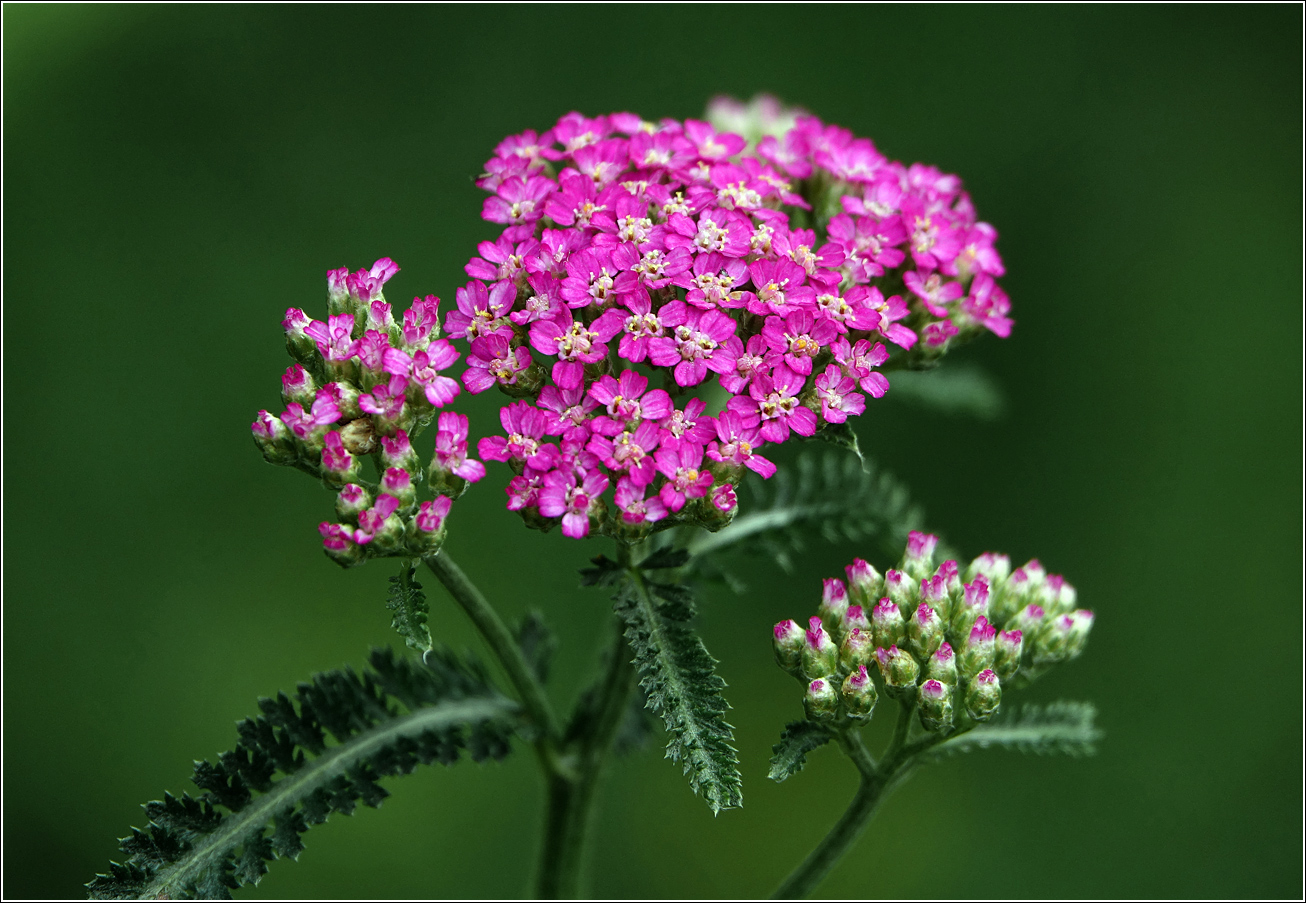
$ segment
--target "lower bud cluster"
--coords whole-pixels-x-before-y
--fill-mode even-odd
[[[1032,679],[1053,664],[1074,658],[1082,651],[1093,622],[1091,611],[1075,608],[1076,590],[1058,575],[1048,575],[1036,559],[1012,572],[1008,556],[990,553],[979,556],[963,572],[953,559],[934,566],[938,537],[912,531],[900,568],[881,574],[860,558],[846,568],[847,581],[825,579],[819,613],[809,619],[806,629],[791,619],[774,625],[774,647],[778,664],[806,685],[805,708],[810,720],[859,724],[869,720],[880,693],[917,702],[922,726],[932,732],[951,730],[956,718],[985,722],[999,709],[1003,684]]]

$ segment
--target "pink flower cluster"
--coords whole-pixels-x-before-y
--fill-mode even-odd
[[[473,394],[497,386],[518,399],[500,413],[505,435],[481,441],[480,456],[513,466],[508,505],[542,526],[560,520],[565,535],[582,538],[595,522],[608,532],[637,533],[672,515],[715,528],[734,515],[734,484],[746,467],[767,478],[776,468],[758,450],[844,422],[890,388],[881,370],[895,345],[910,365],[935,357],[954,339],[986,328],[1004,337],[1010,330],[1007,298],[992,280],[1003,272],[990,225],[979,223],[958,179],[928,167],[889,162],[869,141],[805,115],[784,135],[766,137],[751,152],[744,138],[695,120],[648,123],[628,112],[590,118],[571,112],[541,136],[532,130],[503,140],[478,184],[489,192],[482,218],[505,227],[497,240],[482,242],[445,323],[448,336],[471,344],[462,383]],[[600,497],[612,486],[618,516],[609,520]],[[689,394],[701,387],[719,393],[710,416],[706,400]]]
[[[899,693],[917,686],[936,702],[964,687],[959,703],[974,720],[984,720],[996,709],[1003,681],[1009,682],[1018,673],[1032,679],[1052,664],[1074,658],[1082,651],[1093,623],[1093,612],[1076,608],[1076,590],[1060,576],[1048,574],[1036,559],[1013,571],[1006,555],[987,553],[973,560],[963,573],[955,559],[933,566],[938,537],[913,531],[900,567],[881,574],[860,558],[846,568],[847,580],[825,579],[819,611],[805,629],[793,620],[780,621],[773,630],[778,663],[805,681],[864,680],[869,666],[889,693]],[[936,705],[926,727],[938,731],[950,718],[950,703]]]
[[[298,360],[282,376],[282,396],[287,408],[278,416],[260,410],[252,426],[254,437],[269,462],[294,465],[319,477],[337,493],[337,523],[324,522],[319,527],[326,552],[342,564],[355,564],[372,555],[430,555],[444,539],[443,525],[455,495],[486,474],[483,464],[467,457],[468,417],[447,410],[438,414],[435,451],[428,466],[419,458],[410,441],[462,390],[457,380],[445,374],[461,356],[440,334],[438,297],[415,298],[411,307],[397,320],[381,289],[400,268],[386,257],[364,271],[333,270],[328,273],[328,318],[314,321],[296,307],[287,311],[283,323],[291,356]],[[361,478],[362,457],[374,458],[379,479],[373,483]],[[419,501],[418,492],[424,482],[436,493],[434,499]]]
[[[625,112],[591,119],[571,112],[542,136],[530,131],[503,140],[478,184],[489,192],[482,218],[504,226],[497,240],[482,242],[440,330],[439,299],[428,294],[397,318],[382,290],[399,268],[389,257],[354,273],[344,268],[328,272],[328,317],[319,321],[292,307],[282,321],[294,364],[283,377],[284,412],[260,411],[252,432],[268,460],[305,469],[339,492],[336,522],[320,525],[327,551],[347,565],[377,554],[418,554],[438,547],[450,501],[486,471],[467,455],[468,425],[462,414],[440,413],[434,458],[424,465],[409,442],[460,394],[498,388],[515,399],[500,410],[503,434],[480,440],[480,458],[509,463],[508,505],[531,525],[582,538],[594,529],[629,539],[675,522],[720,529],[736,512],[735,486],[746,469],[768,478],[776,469],[765,448],[844,423],[889,389],[884,367],[928,365],[952,343],[986,330],[1009,333],[1008,299],[992,279],[1003,272],[991,227],[978,221],[958,179],[931,168],[888,161],[867,141],[809,116],[779,115],[793,126],[750,147],[743,137],[695,120],[650,123]],[[378,480],[362,478],[361,458],[374,458]],[[455,374],[461,355],[451,342],[468,342],[465,368]],[[437,498],[417,499],[424,483]]]

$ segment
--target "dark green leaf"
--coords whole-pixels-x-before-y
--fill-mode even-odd
[[[638,564],[640,570],[672,569],[682,567],[689,559],[689,552],[685,549],[678,549],[668,546],[655,551]]]
[[[390,588],[386,605],[392,613],[392,626],[404,639],[408,646],[424,652],[432,648],[432,641],[427,624],[429,607],[420,584],[414,578],[415,568],[411,562],[405,562],[400,574],[390,578]]]
[[[633,650],[648,708],[661,715],[670,734],[666,756],[681,764],[692,788],[703,796],[714,813],[742,805],[741,780],[731,726],[722,718],[728,707],[721,692],[726,684],[714,671],[715,662],[687,621],[693,614],[693,597],[684,586],[657,583],[635,572],[622,585],[615,597],[615,608],[626,624],[625,635]]]
[[[1017,711],[1003,712],[992,720],[934,746],[921,755],[921,761],[931,761],[979,749],[999,747],[1017,750],[1026,754],[1082,756],[1094,754],[1102,734],[1095,726],[1096,708],[1089,702],[1061,701],[1042,706],[1029,704]]]
[[[791,722],[785,727],[778,743],[773,746],[773,753],[770,763],[769,777],[776,782],[782,782],[802,769],[806,763],[806,755],[828,742],[832,736],[826,727],[811,721],[804,720]]]
[[[599,555],[591,559],[592,567],[580,569],[581,586],[607,586],[616,584],[624,575],[624,569],[617,563],[603,555]]]
[[[301,834],[333,813],[350,814],[358,802],[377,807],[388,793],[378,782],[389,776],[408,773],[419,763],[452,762],[464,746],[476,760],[505,755],[517,707],[491,689],[481,668],[434,647],[420,661],[395,655],[388,649],[374,651],[361,677],[351,669],[320,674],[299,686],[293,699],[284,694],[258,701],[263,714],[240,723],[238,745],[212,762],[196,762],[193,781],[205,792],[197,799],[185,794],[145,804],[149,826],[123,839],[121,849],[129,858],[88,884],[93,898],[228,898],[233,887],[258,882],[273,857],[296,858],[303,848]],[[328,733],[339,742],[329,747],[322,740]]]

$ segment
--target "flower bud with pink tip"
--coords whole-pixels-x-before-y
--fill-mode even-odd
[[[1023,636],[1020,630],[1003,631],[997,636],[994,670],[1002,680],[1008,680],[1016,674],[1019,669],[1023,647]]]
[[[786,619],[776,624],[773,629],[773,646],[777,664],[788,673],[798,675],[801,667],[803,652],[806,645],[806,633],[793,619]]]
[[[823,678],[818,678],[810,681],[804,700],[804,707],[808,718],[815,721],[832,721],[836,715],[839,707],[839,696],[830,680]]]
[[[902,697],[915,687],[920,673],[919,665],[909,653],[894,646],[887,648],[877,648],[875,653],[878,666],[885,683],[887,693],[895,698]]]
[[[902,640],[905,634],[905,622],[897,605],[887,597],[880,600],[872,611],[870,620],[874,641],[876,646],[888,648],[895,645]]]
[[[843,582],[835,578],[825,578],[823,582],[823,592],[821,601],[818,609],[825,627],[835,637],[836,641],[842,636],[842,625],[843,619],[848,609],[848,600],[846,590]]]
[[[935,679],[929,679],[921,685],[918,695],[921,724],[930,732],[939,732],[951,727],[953,719],[952,687]]]
[[[956,686],[958,679],[958,675],[955,652],[949,643],[945,642],[927,659],[925,673],[928,678],[938,680],[950,686]]]
[[[811,617],[805,636],[805,643],[802,654],[802,673],[806,679],[811,680],[833,674],[836,670],[838,661],[838,647],[824,629],[820,617]]]
[[[981,722],[989,720],[998,710],[1002,696],[1001,682],[993,670],[984,670],[969,680],[965,697],[965,706],[968,714],[974,721]]]
[[[855,670],[846,677],[841,686],[840,693],[844,709],[853,720],[864,723],[870,720],[878,697],[878,691],[868,672],[866,664],[859,664]]]
[[[883,592],[884,580],[875,568],[863,559],[858,558],[845,568],[850,602],[869,609]]]

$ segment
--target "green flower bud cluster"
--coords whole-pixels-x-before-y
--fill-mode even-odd
[[[819,609],[806,630],[793,620],[782,621],[773,629],[777,664],[804,683],[807,718],[826,723],[847,724],[868,722],[880,693],[917,705],[922,726],[928,731],[945,732],[962,723],[985,722],[999,710],[1004,686],[1029,682],[1053,664],[1075,658],[1083,649],[1094,618],[1091,611],[1076,608],[1076,590],[1058,575],[1048,575],[1036,559],[1013,571],[1007,556],[987,552],[970,563],[963,574],[955,560],[934,564],[938,537],[913,531],[900,566],[881,574],[860,558],[846,568],[847,580],[825,579]]]

